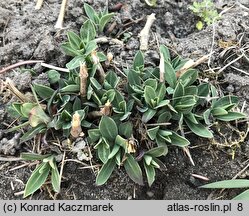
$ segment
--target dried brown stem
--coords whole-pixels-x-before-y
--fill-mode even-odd
[[[87,94],[87,85],[88,71],[87,67],[85,63],[84,63],[80,65],[80,75],[79,73],[80,81],[80,93],[81,97],[85,97]]]
[[[77,138],[81,135],[82,131],[81,124],[81,118],[78,112],[77,111],[73,114],[72,121],[72,125],[70,133],[71,134],[73,138]]]
[[[194,61],[191,59],[187,62],[185,64],[181,69],[176,72],[176,76],[179,77],[187,71],[188,69],[193,68],[206,61],[210,58],[208,57],[213,54],[213,52],[200,58],[198,60]]]
[[[145,25],[143,29],[142,30],[139,35],[140,39],[140,50],[143,50],[144,51],[148,49],[149,33],[150,30],[152,25],[156,19],[155,17],[155,13],[150,14],[152,15],[147,16],[147,20]]]
[[[26,61],[22,61],[11,65],[4,68],[0,70],[0,74],[8,71],[15,68],[19,67],[23,65],[32,64],[40,63],[44,61],[41,60],[30,60]]]
[[[100,63],[99,59],[97,55],[97,52],[95,51],[94,50],[91,54],[92,59],[94,64],[97,65],[97,69],[99,77],[99,81],[101,84],[104,83],[105,77],[106,75],[104,70],[101,64]]]
[[[60,11],[57,21],[55,25],[55,28],[61,29],[63,28],[63,24],[65,13],[67,2],[67,0],[62,0],[61,8]]]

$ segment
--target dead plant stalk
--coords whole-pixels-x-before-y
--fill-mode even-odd
[[[55,25],[55,28],[61,29],[63,28],[63,24],[65,13],[67,2],[67,0],[62,0],[61,8],[60,11],[57,21]]]
[[[140,39],[140,50],[144,51],[148,49],[149,33],[150,30],[152,25],[156,19],[155,17],[155,13],[150,14],[152,15],[147,16],[147,20],[145,25],[143,29],[142,30],[139,35]]]

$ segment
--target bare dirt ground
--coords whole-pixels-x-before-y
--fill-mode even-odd
[[[117,23],[111,32],[104,32],[110,37],[117,38],[124,41],[124,45],[108,44],[103,45],[102,49],[113,53],[115,61],[119,63],[118,67],[122,70],[131,64],[134,55],[139,49],[139,41],[138,34],[144,26],[147,14],[156,13],[156,20],[152,27],[149,48],[145,54],[147,61],[152,65],[159,62],[159,57],[157,53],[157,42],[167,45],[170,49],[184,57],[195,59],[214,51],[209,63],[199,66],[203,78],[208,78],[219,87],[224,94],[232,93],[240,97],[241,105],[245,112],[249,115],[249,72],[249,61],[243,58],[237,59],[249,45],[249,1],[241,0],[237,2],[230,0],[215,2],[219,12],[224,11],[222,18],[213,25],[206,27],[200,31],[195,29],[196,18],[187,7],[194,1],[187,0],[169,1],[159,0],[157,5],[154,9],[146,5],[143,0],[122,1],[123,6],[117,13],[113,21]],[[83,165],[73,162],[67,162],[64,169],[61,193],[55,197],[59,199],[196,199],[214,199],[218,197],[222,199],[230,199],[241,190],[233,190],[225,191],[221,194],[217,191],[212,193],[208,190],[201,189],[197,187],[207,182],[193,177],[193,173],[208,177],[210,182],[232,178],[237,174],[249,163],[249,144],[247,139],[243,140],[237,139],[238,143],[233,160],[231,154],[231,147],[220,147],[217,143],[221,144],[234,132],[228,125],[224,125],[223,140],[218,133],[215,141],[192,138],[190,150],[196,166],[191,164],[187,156],[179,149],[171,148],[168,154],[163,160],[167,168],[164,172],[158,172],[158,177],[152,187],[137,185],[130,180],[122,169],[116,171],[106,185],[100,187],[95,185],[95,175],[91,169],[82,169]],[[97,9],[104,8],[106,4],[105,0],[69,1],[64,24],[65,29],[59,31],[54,28],[57,18],[60,5],[57,0],[46,0],[39,11],[35,11],[35,1],[27,0],[0,1],[0,69],[16,62],[29,59],[42,60],[50,64],[63,67],[69,59],[61,52],[60,45],[66,38],[66,33],[69,29],[77,32],[85,19],[83,11],[83,3],[87,2]],[[26,182],[35,166],[26,162],[5,160],[6,157],[17,158],[21,152],[25,152],[28,146],[20,146],[12,142],[15,134],[11,133],[7,134],[3,132],[12,121],[7,114],[6,109],[14,99],[5,92],[0,92],[0,199],[23,199],[19,192],[23,190]],[[12,79],[19,90],[27,92],[32,82],[47,82],[46,69],[37,64],[20,68],[0,74],[0,79],[5,80],[7,76]],[[34,194],[30,199],[53,199],[46,185],[41,190]],[[109,10],[121,1],[116,0],[109,0]],[[237,178],[248,178],[249,171],[245,170]],[[247,130],[246,121],[238,126],[238,130]],[[129,39],[125,36],[123,32],[129,33]],[[233,60],[236,60],[228,66]]]

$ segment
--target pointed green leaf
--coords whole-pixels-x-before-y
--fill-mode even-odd
[[[118,135],[115,140],[115,144],[117,144],[122,147],[125,151],[126,152],[127,151],[128,141],[129,140],[125,139],[119,135]]]
[[[144,57],[142,52],[140,51],[138,51],[135,56],[134,58],[133,67],[134,70],[139,70],[139,69],[144,67]]]
[[[142,120],[145,124],[146,123],[154,117],[156,113],[156,111],[157,110],[149,109],[143,114],[142,119]]]
[[[199,123],[200,124],[195,124],[192,122],[186,119],[184,119],[187,125],[190,129],[192,132],[201,137],[208,138],[213,138],[213,134],[209,131],[211,130],[209,130],[201,124]]]
[[[24,198],[32,194],[40,188],[45,182],[48,176],[50,169],[51,169],[48,163],[41,163],[32,173],[25,187],[24,194]],[[43,168],[43,172],[40,173],[41,168]]]
[[[116,124],[113,119],[107,116],[103,116],[101,119],[99,126],[99,129],[102,136],[111,141],[114,141],[115,140],[117,135],[118,135],[118,129]]]
[[[72,48],[69,42],[66,42],[62,44],[61,47],[65,54],[73,57],[78,56],[82,54],[81,52],[77,50]]]
[[[79,93],[80,89],[79,85],[77,85],[71,84],[73,85],[68,85],[65,87],[61,89],[60,90],[61,93]]]
[[[24,117],[28,118],[32,109],[36,106],[37,106],[37,104],[31,103],[26,103],[22,104],[21,108],[21,112],[23,116]]]
[[[61,74],[55,70],[50,70],[48,71],[47,72],[47,73],[49,81],[50,84],[54,84],[60,80]]]
[[[154,101],[157,96],[155,90],[151,87],[150,86],[146,86],[144,92],[144,96],[146,103],[152,107],[153,109],[153,104],[151,102],[153,99]]]
[[[79,56],[75,56],[71,61],[66,64],[66,67],[70,70],[72,70],[80,67],[81,64],[85,62],[85,57],[81,55],[77,55]]]
[[[45,124],[41,124],[29,130],[28,132],[24,133],[22,137],[20,138],[21,142],[25,142],[31,139],[37,135],[37,134],[42,133],[46,131],[46,126]]]
[[[227,115],[223,115],[215,116],[216,119],[222,121],[232,121],[244,118],[246,118],[246,115],[242,113],[238,112],[228,112],[228,113]]]
[[[151,140],[155,140],[156,137],[159,130],[160,126],[158,126],[147,130],[147,133],[149,137]]]
[[[112,158],[116,155],[120,148],[120,145],[116,144],[116,146],[115,144],[111,152],[108,157],[108,160]]]
[[[104,164],[101,169],[97,176],[96,180],[96,184],[99,185],[103,185],[108,180],[111,175],[113,171],[116,166],[116,163],[115,158],[113,158],[109,160],[108,159],[107,163]]]
[[[180,147],[184,147],[189,145],[190,143],[187,139],[172,131],[172,135],[170,137],[172,146],[173,145],[175,145]]]
[[[125,123],[121,123],[119,126],[119,134],[124,136],[124,137],[128,139],[129,138],[132,136],[133,130],[133,126],[131,122],[123,122]]]
[[[58,193],[60,192],[60,184],[61,180],[60,179],[60,175],[56,164],[54,164],[54,169],[51,169],[51,180],[53,188],[54,191]]]
[[[48,157],[52,155],[49,154],[43,155],[32,153],[21,153],[20,155],[20,159],[21,158],[25,160],[43,160],[43,159]]]
[[[147,151],[145,154],[148,155],[152,156],[153,158],[156,157],[164,156],[168,153],[168,149],[166,145],[165,146],[161,146],[153,148]]]
[[[95,50],[98,48],[98,47],[95,41],[93,40],[89,42],[88,42],[85,48],[85,52],[84,55],[88,56],[90,54]]]
[[[160,45],[160,49],[159,47],[160,51],[161,54],[162,52],[164,59],[164,61],[169,62],[170,60],[170,53],[168,49],[165,45]]]
[[[249,187],[249,180],[239,179],[235,179],[233,180],[225,180],[212,183],[201,186],[201,188],[244,188]]]
[[[174,89],[176,85],[176,82],[177,80],[175,71],[171,64],[169,62],[165,62],[164,65],[165,71],[164,76],[165,74],[165,80],[170,86],[170,87]]]
[[[173,94],[173,106],[178,103],[178,102],[182,100],[182,98],[185,94],[184,87],[181,82],[178,82],[176,86],[175,90]]]
[[[99,28],[100,32],[103,32],[104,28],[106,25],[112,18],[115,14],[113,13],[109,13],[105,15],[100,18],[99,24]]]
[[[108,149],[107,147],[104,143],[100,143],[102,144],[98,145],[97,149],[98,151],[98,156],[100,160],[104,163],[106,163],[108,160],[108,158],[110,154],[110,146]]]
[[[219,107],[212,109],[211,113],[214,115],[212,116],[216,116],[227,115],[228,113],[226,110],[220,107]]]
[[[144,166],[146,174],[149,187],[151,187],[151,186],[155,180],[155,168],[153,166],[149,165],[149,166],[145,163],[144,162]]]
[[[93,8],[93,7],[86,3],[84,3],[84,9],[86,14],[92,22],[97,24],[98,23],[97,21],[98,15]]]
[[[239,100],[238,97],[229,95],[227,96],[225,96],[219,99],[215,102],[213,104],[213,108],[217,108],[218,107],[223,108],[227,106],[227,105],[234,104],[238,104]]]
[[[81,39],[77,34],[71,31],[67,31],[69,32],[67,34],[69,42],[72,48],[78,50],[80,49]]]
[[[92,21],[90,20],[86,20],[88,21],[85,21],[81,27],[80,32],[80,36],[82,40],[84,40],[85,43],[89,43],[88,42],[95,39],[96,35],[96,30],[94,25]]]
[[[128,175],[132,180],[140,185],[143,185],[143,180],[142,171],[138,163],[134,158],[132,155],[128,154],[126,154],[127,158],[124,163],[124,166],[126,171]]]
[[[249,200],[249,190],[247,190],[243,192],[238,195],[231,200]]]
[[[37,94],[43,99],[48,99],[53,95],[54,91],[53,89],[47,86],[42,85],[38,84],[33,84],[33,87]]]
[[[195,82],[198,76],[198,74],[197,70],[193,69],[190,69],[188,70],[179,77],[179,78],[181,81],[181,83],[185,86],[183,87],[189,86]]]

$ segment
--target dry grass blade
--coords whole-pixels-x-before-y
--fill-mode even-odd
[[[57,21],[55,25],[55,28],[61,29],[63,28],[63,24],[65,13],[67,2],[67,0],[62,0],[61,8],[60,11]]]

